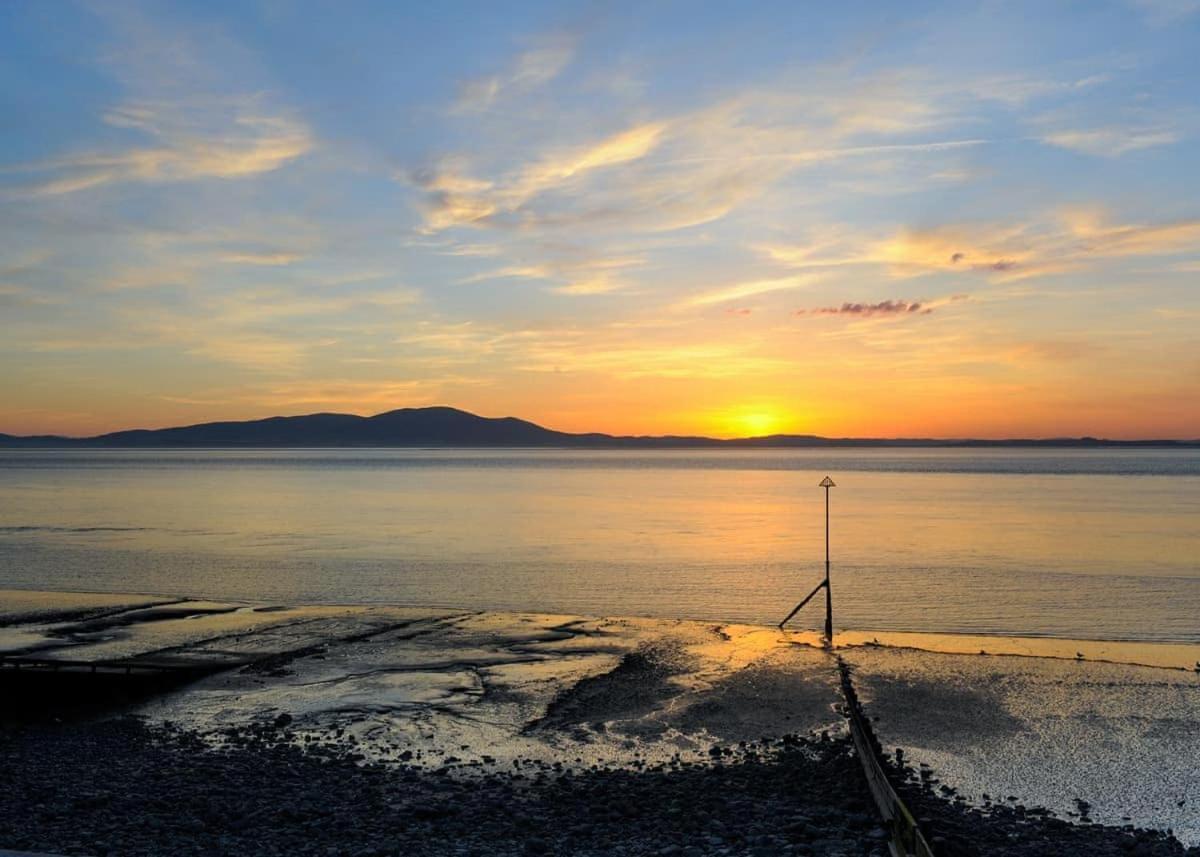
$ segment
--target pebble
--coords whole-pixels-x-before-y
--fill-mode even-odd
[[[708,857],[712,855],[811,855],[873,857],[886,853],[885,839],[848,738],[790,735],[762,744],[712,747],[712,762],[644,766],[637,770],[595,766],[566,776],[562,767],[527,759],[511,767],[456,767],[453,774],[397,763],[367,763],[344,742],[288,742],[290,716],[283,712],[272,722],[226,733],[226,745],[219,750],[180,729],[155,729],[132,717],[99,723],[44,724],[0,731],[0,766],[6,782],[0,792],[0,842],[4,847],[72,854],[191,855],[218,853],[257,855],[353,855],[357,857],[475,855],[627,855],[631,857]],[[1163,833],[1071,824],[1044,814],[999,804],[980,809],[945,799],[907,767],[904,797],[944,846],[942,853],[1004,857],[1140,854],[1150,857],[1200,857]]]

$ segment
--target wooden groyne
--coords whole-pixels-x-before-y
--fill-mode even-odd
[[[117,709],[174,689],[211,674],[240,664],[226,659],[189,658],[153,655],[103,660],[72,660],[27,654],[0,656],[0,721],[22,721],[49,715],[74,715]]]
[[[850,668],[839,655],[838,662],[849,727],[871,793],[889,836],[889,848],[893,857],[933,857],[934,853],[912,814],[900,798],[887,776],[884,766],[882,748],[862,709],[852,682]]]
[[[20,655],[0,655],[0,675],[20,673],[27,674],[86,675],[144,677],[198,677],[239,665],[226,660],[212,660],[193,658],[168,658],[147,656],[105,660],[77,660]]]

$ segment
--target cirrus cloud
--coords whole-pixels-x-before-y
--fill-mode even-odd
[[[1140,128],[1106,127],[1105,128],[1060,130],[1044,135],[1040,140],[1051,145],[1085,154],[1102,157],[1118,157],[1127,153],[1178,142],[1180,136],[1175,130],[1160,128]]]
[[[451,113],[472,113],[488,109],[505,96],[523,94],[546,84],[555,79],[573,59],[575,50],[574,40],[564,36],[548,39],[546,43],[523,52],[517,56],[507,69],[502,72],[469,80],[462,85],[459,97],[451,108]]]
[[[832,230],[804,244],[757,244],[755,249],[786,269],[820,272],[846,266],[876,266],[893,278],[907,278],[935,273],[968,274],[996,281],[1009,281],[1087,269],[1107,260],[1125,257],[1166,256],[1189,252],[1200,242],[1200,218],[1158,223],[1115,223],[1105,210],[1094,206],[1062,209],[1049,215],[1011,223],[974,223],[900,229],[885,237],[856,235],[848,229]]]
[[[7,167],[4,172],[21,175],[25,180],[5,187],[6,194],[18,196],[60,196],[119,182],[167,183],[209,178],[236,179],[273,171],[309,152],[314,146],[313,136],[303,123],[285,114],[265,112],[256,97],[235,97],[184,102],[137,102],[121,105],[103,118],[108,125],[133,131],[150,141],[150,145],[136,145],[118,151],[82,153]]]

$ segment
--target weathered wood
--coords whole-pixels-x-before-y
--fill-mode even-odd
[[[201,675],[243,665],[247,660],[235,661],[230,660],[138,657],[123,659],[89,661],[30,656],[0,655],[0,671],[44,672],[61,674],[76,673],[126,675],[142,675],[146,674],[163,675]]]
[[[851,680],[850,669],[839,655],[838,661],[843,693],[846,701],[846,712],[852,737],[871,793],[890,836],[889,847],[895,857],[934,857],[934,853],[920,830],[914,817],[895,791],[884,770],[879,743],[864,715]]]

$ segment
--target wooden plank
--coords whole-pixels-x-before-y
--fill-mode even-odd
[[[92,674],[203,674],[244,665],[247,661],[226,659],[144,658],[135,658],[106,661],[94,661],[36,657],[32,656],[0,656],[0,671],[19,671],[69,673],[82,672]]]
[[[851,680],[849,667],[839,655],[838,661],[843,693],[847,706],[847,716],[851,733],[869,788],[878,810],[890,834],[889,848],[896,857],[935,857],[933,852],[912,814],[897,794],[886,774],[873,732],[863,713]]]

